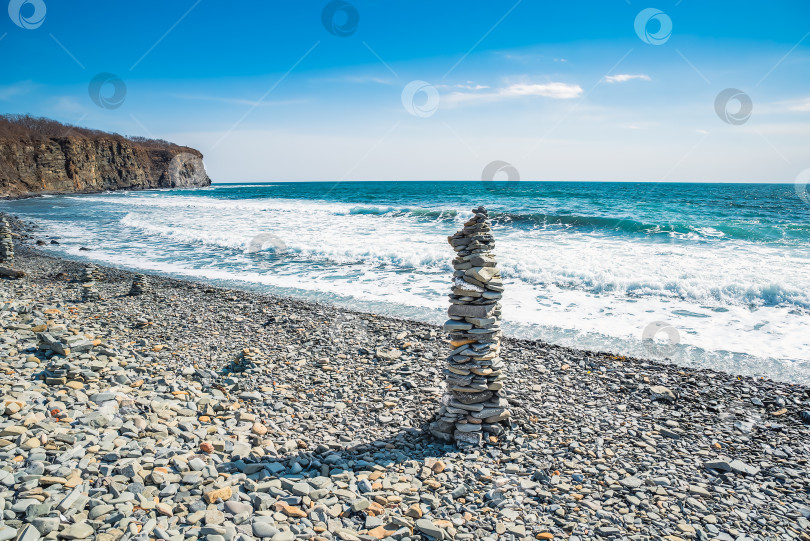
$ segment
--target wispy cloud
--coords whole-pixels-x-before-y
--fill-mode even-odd
[[[660,123],[652,122],[645,122],[636,122],[621,124],[620,127],[631,130],[646,130],[658,127]]]
[[[805,97],[805,98],[784,102],[780,102],[779,105],[782,105],[787,111],[792,112],[810,112],[810,97]]]
[[[527,63],[535,64],[539,62],[546,62],[550,61],[560,63],[564,63],[568,62],[568,59],[563,57],[550,57],[543,54],[535,53],[518,52],[510,51],[499,51],[494,53],[506,60],[521,63]]]
[[[87,114],[88,108],[79,101],[74,96],[56,96],[50,101],[49,105],[55,116],[61,116],[68,114],[78,116],[82,116]]]
[[[644,74],[619,74],[613,75],[605,76],[605,82],[610,83],[621,83],[626,82],[632,80],[638,80],[651,81],[651,79],[648,75]]]
[[[544,54],[532,53],[509,51],[494,51],[495,54],[507,60],[528,63],[533,63],[547,59]]]
[[[477,84],[472,81],[468,81],[463,84],[447,85],[443,84],[435,85],[437,89],[445,90],[462,89],[475,91],[489,89],[490,87],[486,85]]]
[[[22,81],[8,85],[0,86],[0,100],[5,101],[15,98],[18,96],[27,94],[33,91],[35,86],[33,82],[29,80],[25,81]]]
[[[500,89],[498,93],[506,97],[527,96],[539,96],[557,99],[570,99],[578,97],[582,94],[583,90],[579,85],[571,85],[559,82],[554,82],[545,84],[514,84],[504,89]]]
[[[375,76],[353,75],[345,75],[347,76],[333,77],[321,77],[317,79],[318,81],[327,82],[349,83],[360,84],[371,84],[392,85],[396,84],[396,80],[393,78],[388,78]]]
[[[810,112],[810,98],[806,98],[804,101],[791,106],[790,109],[791,111],[802,112]]]
[[[472,91],[454,91],[442,97],[442,104],[460,105],[474,103],[494,102],[525,97],[543,97],[553,99],[571,99],[579,97],[584,90],[579,86],[560,82],[552,82],[539,84],[519,83],[491,90],[485,87],[476,86]],[[479,87],[487,91],[475,91]]]
[[[262,107],[297,104],[305,103],[308,101],[304,99],[278,100],[274,101],[266,100],[260,102],[258,101],[241,98],[205,95],[174,94],[173,97],[188,100],[194,100],[211,101],[236,105],[243,105],[253,107],[264,106]]]
[[[755,109],[758,114],[781,114],[804,113],[810,112],[810,96],[797,98],[762,104],[755,103]]]

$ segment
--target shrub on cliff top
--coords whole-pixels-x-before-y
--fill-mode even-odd
[[[148,149],[163,150],[172,150],[178,152],[188,152],[198,154],[195,150],[188,147],[181,146],[162,139],[151,139],[139,136],[123,136],[119,134],[70,125],[47,118],[16,114],[0,114],[0,139],[27,139],[31,140],[58,139],[70,137],[79,137],[93,140],[104,139],[111,139],[124,140]]]

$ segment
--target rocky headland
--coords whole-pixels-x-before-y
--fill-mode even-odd
[[[489,433],[485,446],[457,446],[433,438],[427,428],[440,405],[449,350],[440,327],[157,276],[130,296],[132,283],[145,284],[143,277],[111,268],[85,269],[85,265],[37,253],[19,221],[9,220],[15,232],[15,265],[27,273],[24,279],[0,281],[0,538],[4,539],[272,541],[315,540],[474,540],[595,539],[740,540],[810,539],[809,390],[804,387],[504,337],[500,344],[505,385],[498,393],[512,414],[503,433]],[[99,294],[83,302],[83,287],[91,277]]]
[[[137,190],[163,188],[203,187],[211,185],[199,151],[160,140],[124,137],[120,135],[66,125],[46,119],[14,115],[1,115],[0,120],[0,197],[17,198],[50,193],[87,193],[120,190]]]

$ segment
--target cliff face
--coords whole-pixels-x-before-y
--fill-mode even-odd
[[[0,137],[0,197],[22,197],[44,193],[86,193],[113,190],[135,190],[161,188],[210,186],[211,182],[204,168],[201,152],[186,147],[146,144],[111,134],[107,136],[23,137]]]

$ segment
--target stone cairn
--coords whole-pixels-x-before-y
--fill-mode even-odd
[[[222,372],[225,374],[234,373],[241,373],[255,370],[260,367],[264,363],[256,358],[259,351],[254,348],[245,348],[239,352],[233,360],[226,365]]]
[[[147,281],[146,276],[142,274],[137,274],[133,280],[131,287],[128,294],[130,296],[139,296],[143,294],[149,290],[149,285]]]
[[[62,359],[61,361],[54,360],[48,363],[45,369],[40,373],[39,378],[45,381],[46,385],[53,386],[63,386],[69,381],[75,381],[85,383],[98,382],[100,378],[97,373],[92,370],[82,367],[74,363],[66,362]]]
[[[83,273],[81,278],[82,284],[82,301],[87,302],[96,301],[101,299],[100,293],[95,286],[95,276],[98,269],[93,265],[88,265],[83,269]]]
[[[0,221],[0,262],[11,262],[14,258],[14,249],[12,237],[12,233],[7,220],[3,217]]]
[[[456,254],[448,314],[450,318],[444,325],[444,330],[449,333],[451,350],[444,373],[447,387],[437,418],[430,424],[430,431],[437,438],[462,444],[480,445],[485,436],[492,437],[503,433],[504,426],[510,417],[507,400],[501,396],[504,363],[499,356],[500,346],[500,322],[503,285],[493,252],[494,242],[486,208],[473,209],[474,216],[463,228],[448,239]]]

